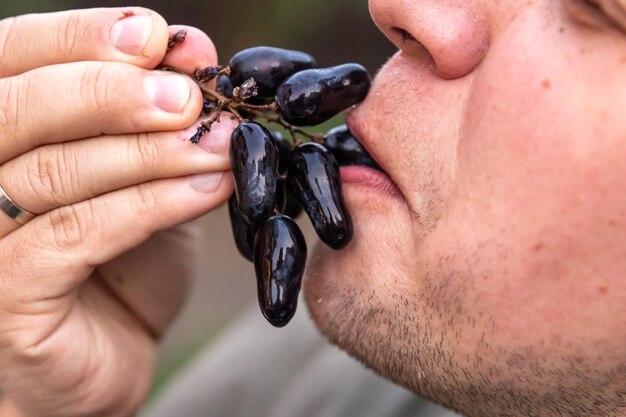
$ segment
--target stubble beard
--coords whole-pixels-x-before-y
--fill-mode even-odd
[[[337,256],[360,259],[352,254],[340,255],[318,248],[314,252],[305,284],[306,301],[314,321],[327,339],[379,374],[430,400],[470,417],[507,416],[515,417],[542,416],[626,416],[626,365],[622,363],[607,364],[591,360],[581,362],[578,355],[571,352],[543,357],[537,346],[515,343],[513,348],[490,343],[497,328],[495,321],[475,312],[468,300],[478,303],[472,283],[473,276],[464,271],[446,271],[445,266],[454,264],[453,259],[439,260],[440,270],[421,271],[414,265],[409,279],[421,288],[404,286],[396,291],[389,285],[371,288],[366,284],[372,282],[372,275],[377,273],[376,282],[398,283],[407,282],[407,269],[398,264],[398,268],[389,268],[365,257],[347,267]]]

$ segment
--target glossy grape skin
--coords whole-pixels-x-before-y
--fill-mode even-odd
[[[320,144],[311,142],[300,145],[290,153],[288,172],[288,181],[291,191],[309,217],[317,234],[323,242],[333,249],[340,249],[346,246],[353,236],[353,227],[351,219],[342,199],[338,164],[330,151]]]
[[[330,130],[324,137],[324,146],[330,150],[340,166],[350,166],[354,165],[365,166],[378,170],[382,170],[378,163],[373,159],[365,149],[352,134],[346,125],[342,125]]]
[[[269,131],[261,125],[255,122],[244,122],[233,131],[230,144],[230,158],[239,210],[243,217],[248,223],[257,225],[261,223],[272,214],[275,205],[278,177],[279,151]]]
[[[315,59],[310,55],[303,52],[271,47],[261,46],[243,50],[234,55],[229,62],[229,66],[231,71],[230,76],[232,83],[236,86],[240,85],[249,78],[254,78],[259,88],[257,99],[271,99],[275,94],[278,87],[290,76],[299,71],[316,67],[317,65]]]
[[[225,75],[221,75],[217,78],[216,85],[216,92],[227,98],[232,98],[233,94],[233,85],[229,77]]]
[[[277,191],[276,210],[281,213],[286,215],[294,219],[298,218],[302,213],[302,207],[292,194],[284,180],[280,180]],[[292,145],[281,132],[272,129],[271,133],[279,149],[279,171],[280,175],[287,175],[289,155],[293,149]]]
[[[363,100],[369,91],[371,83],[371,79],[365,68],[357,64],[345,64],[339,66],[321,69],[313,69],[301,71],[288,78],[277,90],[275,98],[281,115],[285,121],[297,126],[311,126],[320,124]]]
[[[277,192],[276,207],[276,211],[277,211],[290,217],[293,219],[297,219],[301,215],[303,211],[302,207],[296,198],[295,198],[286,182],[281,180],[278,185]]]
[[[293,148],[291,144],[280,131],[272,130],[270,132],[279,150],[279,172],[284,175],[287,171],[287,166],[288,162],[289,154]]]
[[[274,327],[284,327],[295,314],[304,271],[306,263],[307,251],[306,243],[303,235],[296,223],[288,217],[283,215],[270,217],[257,232],[254,250],[254,261],[257,284],[259,305],[264,316]]]
[[[254,245],[256,233],[256,227],[246,222],[245,220],[239,211],[235,194],[228,200],[228,208],[232,232],[236,246],[240,254],[249,261],[253,261],[254,251]]]
[[[303,210],[301,206],[292,194],[284,180],[280,180],[277,190],[276,210],[281,213],[295,219],[300,216]],[[287,139],[281,132],[274,130],[270,130],[271,133],[279,150],[279,175],[287,175],[289,155],[293,148],[292,144]]]

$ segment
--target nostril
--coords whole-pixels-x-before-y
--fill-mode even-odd
[[[467,75],[481,62],[488,50],[491,39],[488,14],[483,2],[473,1],[451,1],[425,0],[418,2],[412,2],[396,0],[370,0],[377,24],[408,59],[430,64],[434,63],[434,69],[442,79],[455,79]],[[452,7],[449,3],[458,4],[458,7]],[[402,5],[411,3],[411,7]]]
[[[424,62],[434,63],[434,59],[427,47],[408,31],[402,28],[394,26],[395,27],[390,27],[394,37],[392,40],[403,52],[415,57],[417,57]]]
[[[404,29],[396,27],[392,27],[392,30],[400,40],[402,44],[403,43],[409,42],[414,42],[419,43],[415,38],[414,36]]]

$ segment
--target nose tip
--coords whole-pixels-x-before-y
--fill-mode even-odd
[[[427,50],[434,60],[439,76],[446,79],[453,79],[463,77],[472,71],[482,60],[488,50],[490,35],[487,20],[481,2],[469,0],[425,0],[418,2],[403,0],[370,0],[370,10],[377,25],[393,40],[399,28],[408,33]]]
[[[458,9],[435,17],[426,25],[430,26],[422,30],[422,41],[433,57],[436,64],[438,73],[442,78],[451,79],[463,77],[472,71],[482,60],[488,48],[489,42],[489,33],[487,25],[483,22],[475,20],[475,16],[470,16],[462,10]]]

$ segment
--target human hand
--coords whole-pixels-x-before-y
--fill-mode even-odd
[[[216,65],[216,54],[208,37],[190,27],[186,41],[166,55],[167,36],[176,31],[154,12],[139,8],[81,10],[0,20],[0,185],[17,205],[38,215],[23,226],[0,212],[0,387],[18,410],[27,416],[129,416],[137,409],[150,384],[156,341],[184,298],[190,246],[189,227],[160,232],[198,217],[230,197],[232,189],[226,148],[233,123],[226,118],[204,137],[200,146],[190,146],[186,139],[196,130],[191,126],[202,108],[201,93],[192,81],[181,76],[150,71],[162,62],[190,73],[197,66]]]

